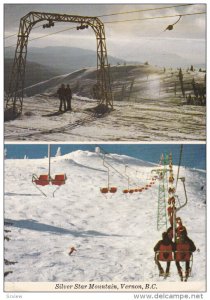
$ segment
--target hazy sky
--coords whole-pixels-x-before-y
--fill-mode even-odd
[[[148,58],[162,56],[175,55],[192,61],[196,64],[205,63],[206,37],[206,14],[182,17],[180,21],[174,26],[174,30],[170,31],[164,31],[167,26],[177,21],[178,17],[151,20],[123,22],[123,23],[106,24],[106,22],[112,21],[134,19],[182,14],[207,11],[204,3],[184,7],[153,11],[141,12],[105,17],[100,18],[105,24],[108,54],[125,59],[142,61]],[[75,15],[98,16],[107,14],[152,8],[164,6],[172,6],[173,3],[168,4],[134,4],[130,5],[120,4],[31,4],[4,4],[5,37],[18,32],[20,18],[31,11],[50,12],[62,13]],[[71,30],[30,42],[30,46],[36,47],[55,46],[71,46],[95,50],[96,45],[95,36],[91,28],[81,31]],[[56,23],[54,28],[46,29],[38,28],[31,31],[30,38],[38,37],[39,36],[75,26],[76,24]],[[16,44],[16,37],[5,39],[5,46]]]

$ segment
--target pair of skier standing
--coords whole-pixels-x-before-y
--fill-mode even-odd
[[[68,83],[66,87],[65,86],[63,83],[57,91],[57,94],[59,98],[60,102],[59,109],[59,111],[62,111],[62,105],[64,108],[64,112],[68,110],[70,111],[72,110],[71,106],[72,92],[70,87]]]

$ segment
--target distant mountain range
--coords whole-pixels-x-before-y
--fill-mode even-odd
[[[59,46],[57,47],[47,47],[43,48],[29,47],[28,50],[25,81],[25,87],[27,87],[51,78],[58,75],[68,74],[88,67],[96,67],[97,63],[96,51],[72,47],[63,47]],[[155,51],[155,49],[152,51],[153,55],[148,53],[141,53],[140,49],[135,49],[135,45],[133,49],[127,49],[128,54],[127,57],[127,61],[113,56],[108,56],[108,60],[111,65],[137,64],[141,64],[145,62],[144,60],[145,56],[150,65],[154,65],[168,67],[190,67],[190,61],[187,60],[175,54],[166,53],[158,55]],[[14,56],[15,48],[5,48],[5,56],[4,73],[5,81],[4,80],[5,90],[7,90]],[[131,61],[129,57],[135,57],[131,54],[134,52],[137,53],[138,50],[140,61]],[[195,68],[200,68],[205,69],[205,64],[200,65],[194,65]]]
[[[33,47],[28,49],[27,61],[26,70],[26,78],[25,85],[26,87],[48,79],[54,76],[73,72],[77,70],[82,69],[88,67],[96,67],[97,61],[96,52],[91,50],[84,49],[72,47],[51,47],[39,48]],[[7,89],[8,85],[9,78],[11,71],[13,60],[15,52],[14,48],[5,48],[5,63],[4,67],[5,85],[5,89]],[[126,60],[119,59],[108,55],[108,60],[110,64],[114,65],[119,64],[124,64]]]
[[[36,63],[54,68],[61,71],[61,74],[73,72],[73,71],[87,67],[93,67],[97,65],[96,55],[96,51],[85,49],[78,48],[74,47],[63,47],[50,47],[40,48],[32,47],[28,48],[27,61],[35,62]],[[108,56],[109,63],[114,65],[118,63],[122,64],[126,61],[115,57]],[[5,51],[5,58],[14,58],[14,49],[6,48]]]
[[[32,62],[28,61],[26,67],[25,82],[25,86],[30,86],[34,84],[51,78],[57,75],[60,75],[61,73],[60,71],[53,68],[41,65],[37,63]],[[13,63],[13,59],[6,58],[4,61],[4,87],[5,91],[7,91],[9,86],[10,76],[12,68]]]

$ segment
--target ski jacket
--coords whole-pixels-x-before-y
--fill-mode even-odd
[[[72,97],[72,92],[70,88],[66,88],[65,91],[65,95],[70,98]]]
[[[177,251],[177,246],[180,244],[184,245],[188,245],[189,250],[188,248],[188,250],[191,252],[194,252],[196,249],[196,247],[193,241],[187,236],[186,236],[184,241],[182,241],[176,244],[176,249]]]
[[[190,259],[193,251],[194,252],[196,249],[196,247],[193,241],[187,236],[186,235],[183,241],[182,240],[177,243],[176,242],[175,259],[177,261],[190,261]]]
[[[61,88],[61,86],[57,91],[57,93],[59,96],[60,97],[65,96],[65,88]]]
[[[159,242],[155,245],[154,250],[155,252],[160,251],[160,247],[162,250],[162,245],[164,248],[164,246],[168,247],[166,246],[170,246],[172,251],[176,250],[175,249],[175,246],[173,242],[168,238],[163,240],[157,241]]]

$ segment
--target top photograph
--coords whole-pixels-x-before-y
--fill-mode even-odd
[[[4,4],[4,141],[43,141],[76,142],[100,141],[119,142],[126,141],[131,142],[206,141],[206,24],[207,12],[206,4],[159,3],[161,4]]]

